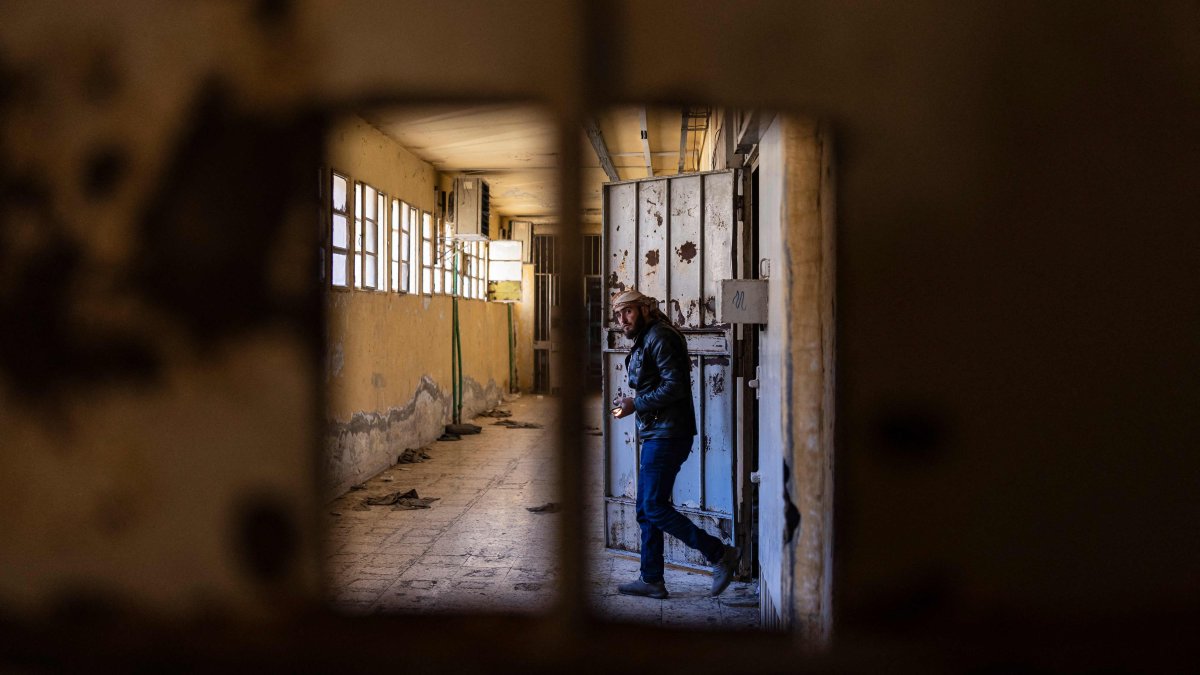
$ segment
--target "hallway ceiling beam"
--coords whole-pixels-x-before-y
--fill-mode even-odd
[[[640,133],[647,173],[647,176],[654,177],[654,172],[652,158],[648,136],[648,130],[647,111],[645,106],[641,106],[639,109]]]
[[[596,118],[589,116],[585,122],[585,130],[598,158],[601,168],[604,170],[610,181],[617,181],[621,180],[618,172],[613,162]]]
[[[689,110],[686,106],[682,108],[681,134],[680,139],[679,154],[678,173],[681,174],[685,172],[686,154],[686,146],[689,123]]]

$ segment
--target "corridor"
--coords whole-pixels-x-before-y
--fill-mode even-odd
[[[556,399],[527,395],[504,403],[501,407],[512,412],[511,420],[541,424],[542,428],[509,429],[495,424],[494,418],[478,417],[472,422],[484,428],[481,434],[464,436],[461,441],[432,443],[425,462],[393,465],[331,503],[327,511],[329,588],[334,609],[349,614],[446,612],[542,612],[552,605],[556,582],[556,512],[529,512],[528,508],[557,502],[554,462]],[[670,567],[666,579],[671,597],[665,601],[617,595],[616,584],[637,577],[637,559],[604,551],[601,502],[601,437],[583,433],[590,472],[587,484],[588,595],[598,615],[615,620],[683,627],[757,628],[760,616],[753,584],[736,582],[717,600],[708,596],[709,575]],[[437,498],[428,509],[395,510],[392,506],[364,506],[365,499],[414,489],[420,498]],[[592,397],[584,427],[599,425],[600,400]]]

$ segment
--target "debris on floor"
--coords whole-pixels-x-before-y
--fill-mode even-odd
[[[350,486],[350,491],[360,491],[366,489],[366,485],[362,483]]]
[[[434,502],[441,498],[421,498],[415,488],[407,491],[399,491],[380,496],[370,496],[365,498],[362,503],[365,506],[392,506],[393,510],[427,509]]]
[[[494,408],[494,409],[481,413],[477,416],[483,417],[502,418],[511,417],[513,412],[499,408]]]
[[[537,423],[527,422],[523,422],[512,420],[500,420],[492,424],[495,426],[503,426],[512,429],[520,428],[535,429],[539,429],[543,428],[543,425]]]
[[[396,463],[398,464],[417,463],[425,461],[432,458],[427,447],[423,447],[416,449],[410,448],[405,450],[402,454],[398,456]]]
[[[445,427],[445,433],[459,436],[477,434],[481,433],[482,427],[473,424],[465,423],[460,424],[450,424]]]
[[[560,504],[553,502],[548,502],[540,506],[530,507],[525,508],[527,511],[537,513],[557,513],[560,509]]]
[[[445,433],[436,440],[441,441],[457,441],[461,440],[461,436],[454,434],[449,433]]]
[[[756,583],[748,584],[735,584],[726,595],[719,600],[720,604],[730,607],[740,607],[745,608],[752,607],[757,608],[759,605],[759,591]]]

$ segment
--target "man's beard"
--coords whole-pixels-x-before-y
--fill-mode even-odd
[[[640,313],[635,316],[633,324],[627,327],[623,327],[623,331],[626,337],[632,337],[638,334],[644,327],[647,319]]]

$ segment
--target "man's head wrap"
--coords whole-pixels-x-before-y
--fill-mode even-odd
[[[645,295],[635,289],[632,288],[615,294],[611,300],[612,310],[620,312],[624,307],[635,306],[643,306],[657,308],[657,302],[654,298]]]

